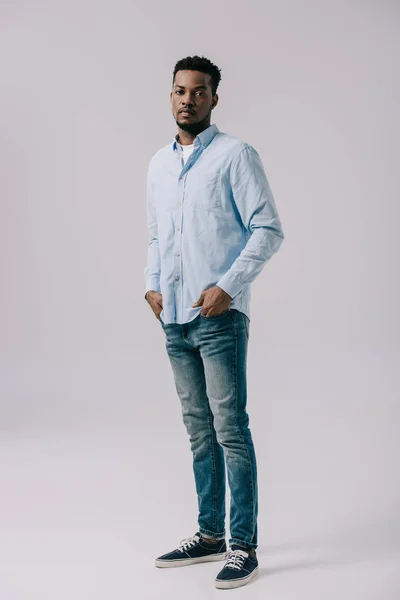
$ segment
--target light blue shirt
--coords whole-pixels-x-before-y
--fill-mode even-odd
[[[147,262],[144,272],[145,280],[145,291],[154,290],[163,294],[163,308],[160,317],[165,324],[190,322],[201,312],[202,307],[192,307],[205,289],[217,285],[228,293],[232,299],[229,308],[235,308],[250,317],[250,301],[251,283],[261,271],[265,264],[280,247],[284,236],[272,193],[259,154],[251,145],[220,131],[214,123],[194,138],[194,150],[184,164],[182,157],[182,147],[176,134],[173,141],[157,151],[150,160],[147,173],[147,221],[149,236]]]

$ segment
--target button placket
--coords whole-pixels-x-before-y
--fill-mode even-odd
[[[179,210],[176,213],[175,244],[175,255],[176,259],[174,280],[178,285],[174,286],[177,305],[179,307],[179,294],[181,294],[181,300],[180,304],[182,313],[177,315],[179,319],[183,313],[183,295],[182,272],[182,262],[180,258],[181,256],[183,217],[184,200],[187,174],[201,153],[202,148],[199,146],[194,150],[185,163],[184,164],[182,150],[178,149],[177,157],[180,161],[182,168],[181,172],[178,177],[178,182],[182,184],[181,200],[177,201],[177,206]]]
[[[177,306],[179,306],[179,294],[181,295],[180,302],[181,306],[181,310],[183,310],[183,299],[182,278],[181,267],[182,267],[180,258],[181,254],[182,233],[183,211],[183,204],[185,185],[186,176],[182,174],[179,178],[179,183],[182,184],[181,199],[176,203],[179,209],[176,214],[177,222],[176,227],[175,254],[176,260],[176,264],[174,280],[177,284],[176,290],[175,291],[177,303]]]

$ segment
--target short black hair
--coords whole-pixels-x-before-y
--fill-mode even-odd
[[[221,70],[207,58],[203,56],[202,57],[195,55],[196,56],[181,58],[176,64],[174,68],[172,82],[174,83],[176,73],[180,70],[196,70],[210,75],[211,77],[210,82],[212,90],[212,94],[215,95],[221,79]]]

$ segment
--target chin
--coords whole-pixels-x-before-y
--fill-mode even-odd
[[[175,121],[179,127],[184,131],[186,131],[189,133],[197,133],[198,127],[198,123],[193,121],[187,121],[179,122],[179,120]]]

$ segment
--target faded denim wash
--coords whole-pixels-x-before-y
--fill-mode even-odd
[[[217,285],[227,292],[232,298],[230,307],[245,313],[250,320],[250,285],[282,243],[284,236],[272,193],[258,153],[251,145],[220,131],[216,125],[212,124],[195,137],[193,152],[184,164],[182,156],[182,148],[176,137],[173,141],[156,152],[150,161],[147,176],[147,220],[149,236],[147,263],[145,269],[145,291],[154,290],[163,295],[163,309],[160,316],[165,324],[189,322],[201,312],[202,307],[192,307],[204,289]]]
[[[246,408],[247,395],[246,376],[247,349],[249,336],[249,321],[246,315],[234,309],[230,309],[215,317],[207,317],[200,314],[187,324],[165,324],[160,321],[165,334],[166,348],[172,368],[176,389],[181,401],[183,420],[189,436],[193,458],[193,466],[198,502],[198,527],[200,532],[217,537],[225,536],[225,498],[226,486],[225,463],[227,470],[231,499],[230,508],[230,544],[237,543],[246,548],[257,548],[257,534],[258,498],[256,457],[249,426],[249,418]]]

